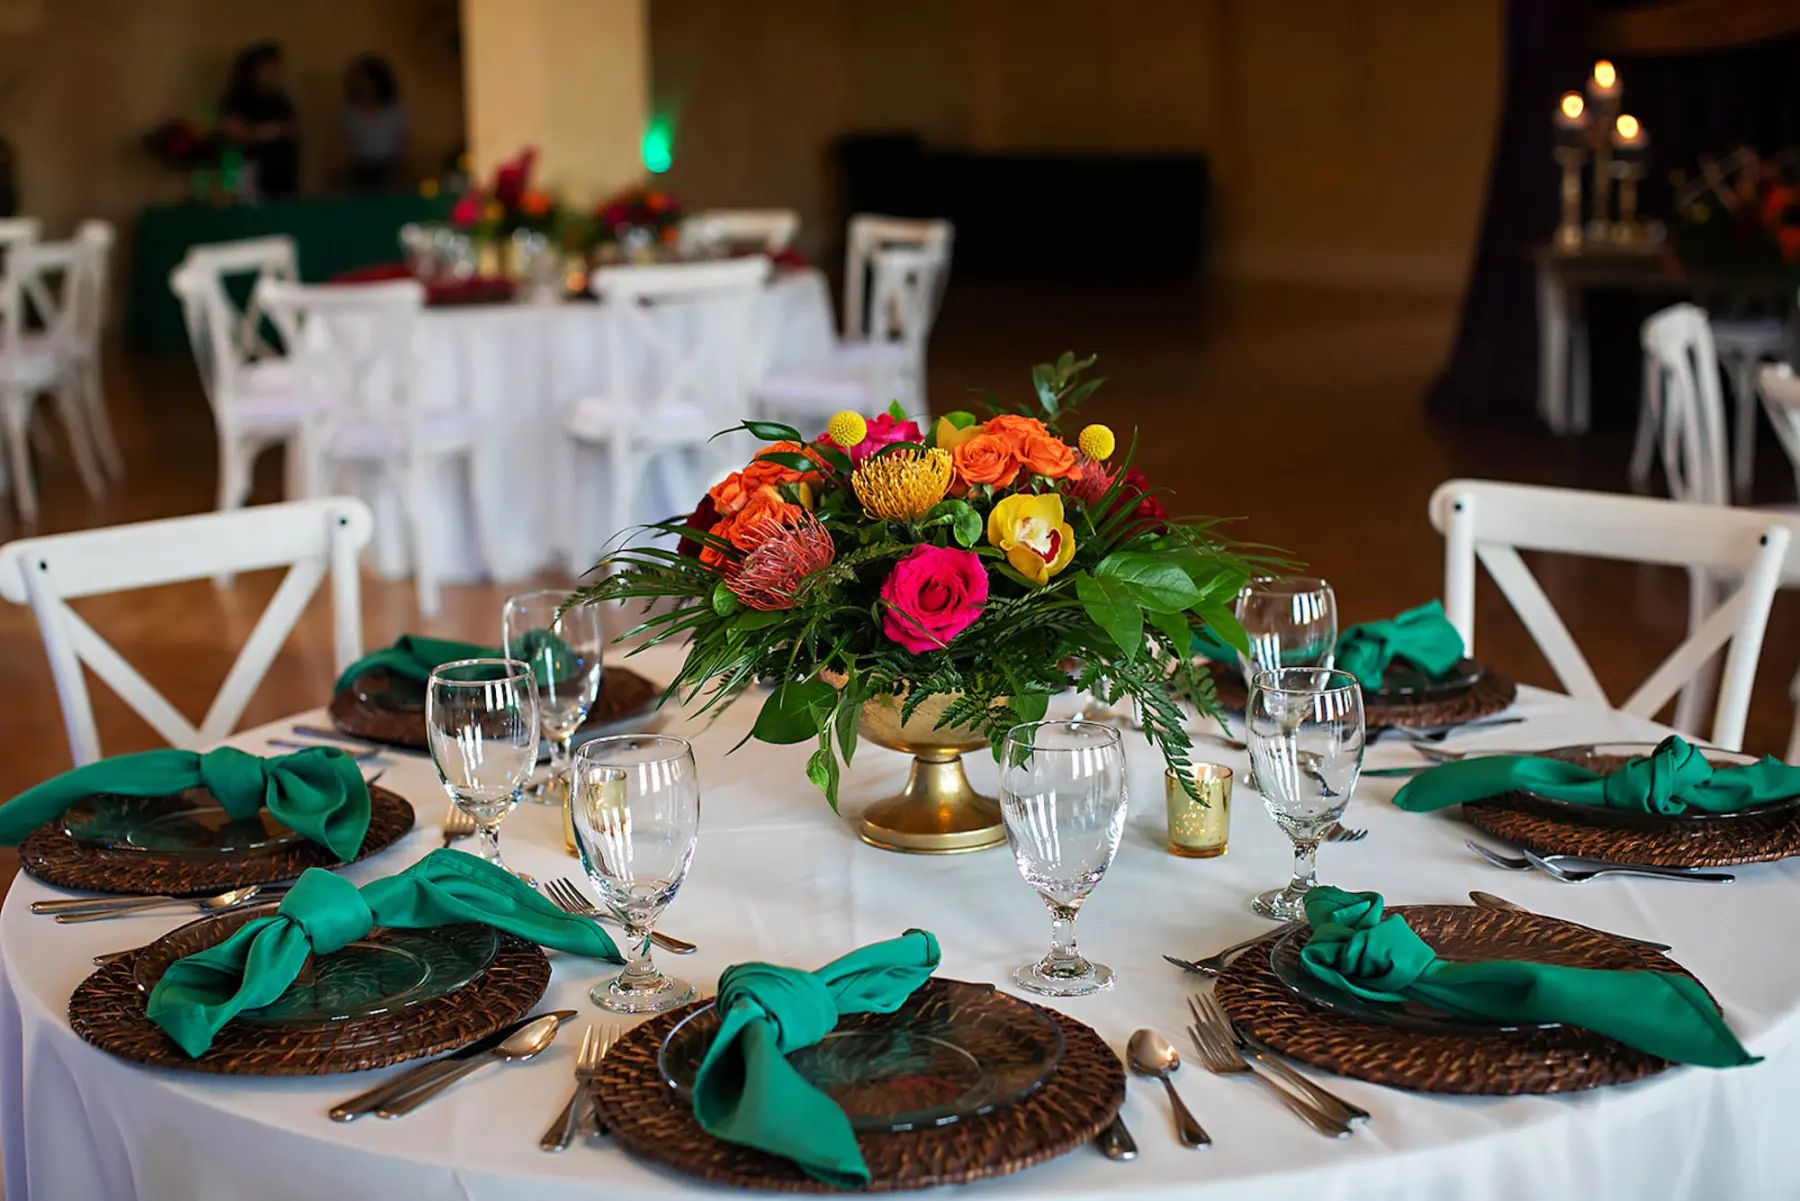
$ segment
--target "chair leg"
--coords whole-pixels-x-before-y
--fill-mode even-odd
[[[0,419],[5,425],[0,435],[6,442],[11,471],[15,507],[21,522],[27,525],[35,525],[38,515],[37,499],[29,452],[29,429],[31,408],[27,396],[9,392],[0,396]]]
[[[250,493],[252,469],[254,463],[255,447],[239,439],[221,436],[219,442],[218,480],[215,509],[219,512],[229,512],[242,507]],[[213,576],[215,587],[222,590],[231,587],[235,576],[228,573]]]
[[[423,618],[435,619],[442,614],[441,590],[434,556],[428,547],[427,515],[429,511],[429,476],[427,468],[430,461],[414,459],[403,467],[402,502],[406,517],[407,534],[411,547],[419,607]]]
[[[1741,356],[1730,363],[1729,379],[1737,404],[1733,469],[1733,490],[1740,503],[1748,503],[1753,482],[1755,447],[1758,417],[1755,373],[1760,361],[1750,356]]]
[[[76,391],[77,384],[72,380],[64,380],[54,392],[55,401],[66,432],[78,473],[90,499],[97,499],[107,492],[107,482],[95,458],[94,438],[88,425],[81,400]]]
[[[110,476],[116,481],[122,481],[124,473],[123,462],[110,421],[110,415],[106,406],[100,364],[96,358],[81,368],[79,378],[90,431],[93,435],[102,462]]]
[[[1672,725],[1688,737],[1708,737],[1707,714],[1713,707],[1720,670],[1720,656],[1715,654],[1696,673],[1678,694]],[[1690,586],[1688,629],[1690,635],[1711,616],[1717,604],[1717,589],[1711,573],[1703,569],[1689,568]]]

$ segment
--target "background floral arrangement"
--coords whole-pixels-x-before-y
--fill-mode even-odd
[[[1221,535],[1217,519],[1174,521],[1127,455],[1114,467],[1115,435],[1103,425],[1087,425],[1071,444],[1062,426],[1103,381],[1079,379],[1092,362],[1067,355],[1033,369],[1035,404],[1011,411],[987,397],[990,417],[954,412],[923,429],[896,406],[876,418],[841,412],[811,441],[785,425],[751,421],[739,427],[772,444],[707,494],[690,517],[650,528],[683,536],[676,550],[639,545],[613,554],[594,569],[607,577],[577,594],[576,603],[672,601],[637,627],[651,645],[686,635],[689,654],[667,693],[714,710],[760,680],[776,682],[755,722],[753,737],[778,744],[818,741],[806,772],[835,807],[841,765],[853,759],[862,705],[882,697],[902,697],[904,719],[932,695],[955,695],[938,725],[975,726],[997,747],[1008,727],[1044,717],[1050,697],[1074,684],[1114,702],[1130,697],[1170,767],[1185,767],[1189,748],[1177,697],[1210,714],[1218,709],[1211,683],[1189,649],[1197,623],[1238,647],[1244,638],[1230,607],[1245,579],[1280,562]]]
[[[1800,273],[1800,156],[1791,150],[1768,159],[1745,147],[1720,161],[1702,157],[1695,172],[1672,172],[1673,206],[1678,219],[1673,230],[1677,249],[1684,263],[1723,270],[1759,270],[1782,274]]]
[[[653,188],[634,186],[613,195],[594,208],[588,239],[591,246],[622,241],[628,232],[635,229],[649,231],[657,242],[672,243],[675,239],[684,212],[679,200],[667,193]]]
[[[480,237],[507,237],[519,230],[548,233],[558,228],[560,219],[559,207],[551,193],[531,186],[536,159],[536,148],[527,148],[514,158],[497,166],[492,183],[488,187],[472,186],[453,205],[450,216],[451,223]]]

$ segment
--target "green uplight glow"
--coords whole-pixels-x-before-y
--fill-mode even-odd
[[[668,171],[672,164],[672,139],[666,122],[659,120],[652,123],[641,139],[641,155],[644,166],[650,173],[659,174]]]

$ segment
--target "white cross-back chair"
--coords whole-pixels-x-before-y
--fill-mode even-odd
[[[948,232],[920,244],[879,246],[858,269],[869,275],[866,336],[841,340],[822,363],[764,376],[756,388],[757,408],[764,417],[801,424],[816,423],[845,408],[872,415],[897,399],[910,415],[923,420],[929,415],[925,389],[926,345],[939,308],[949,269]],[[863,313],[860,298],[846,312]]]
[[[309,285],[267,280],[257,285],[256,302],[279,331],[300,387],[324,406],[301,440],[308,494],[327,491],[338,468],[347,466],[375,473],[379,485],[397,490],[421,611],[428,618],[441,613],[440,568],[425,528],[431,516],[430,483],[444,462],[461,458],[474,478],[473,457],[487,422],[462,396],[443,398],[456,404],[428,405],[417,384],[421,369],[419,327],[425,294],[423,286],[413,279],[379,284]]]
[[[1480,563],[1500,588],[1571,697],[1651,719],[1729,643],[1710,742],[1725,749],[1741,749],[1753,682],[1773,595],[1781,579],[1792,536],[1791,521],[1757,511],[1620,495],[1471,480],[1454,480],[1439,486],[1430,501],[1430,521],[1446,539],[1445,602],[1447,616],[1474,654],[1476,565]],[[1699,569],[1736,581],[1731,591],[1623,703],[1614,707],[1546,594],[1519,554],[1522,549]]]
[[[1795,471],[1797,487],[1800,487],[1800,380],[1788,363],[1762,366],[1758,376],[1757,387],[1764,409],[1781,444]],[[1788,762],[1800,762],[1800,672],[1790,684],[1790,696],[1796,708],[1796,719],[1790,735],[1786,756]],[[1793,571],[1784,582],[1789,587],[1800,586],[1800,571]]]
[[[947,267],[954,235],[954,226],[947,220],[898,218],[873,214],[856,214],[850,220],[847,226],[843,331],[846,341],[858,341],[874,337],[881,321],[869,319],[871,310],[866,301],[873,291],[869,285],[869,277],[879,251],[891,248],[940,250]],[[932,303],[934,307],[940,297],[934,297]]]
[[[91,498],[101,495],[107,486],[95,458],[94,435],[90,431],[75,363],[68,353],[77,329],[94,319],[90,311],[95,298],[85,280],[91,255],[80,242],[47,243],[21,239],[7,250],[5,266],[0,276],[0,438],[6,442],[15,507],[25,523],[37,520],[36,486],[30,455],[30,434],[37,398],[44,393],[53,394],[81,480]],[[43,332],[26,332],[25,315],[33,310],[44,325]]]
[[[1635,482],[1647,479],[1650,459],[1659,447],[1672,498],[1701,504],[1727,504],[1731,501],[1724,405],[1714,339],[1705,311],[1685,302],[1660,311],[1644,322],[1641,332],[1645,375],[1644,404],[1633,452],[1632,475]]]
[[[248,501],[255,457],[271,445],[287,449],[286,486],[289,499],[303,496],[307,450],[300,440],[322,405],[321,399],[305,393],[284,354],[265,337],[266,323],[255,299],[255,289],[266,281],[292,281],[297,277],[295,244],[290,237],[278,236],[193,247],[171,277],[171,288],[179,298],[202,384],[212,410],[219,447],[217,509],[230,510]],[[230,281],[247,278],[251,289],[247,304],[241,307],[232,299]]]
[[[30,606],[37,619],[59,697],[75,766],[94,762],[102,753],[83,669],[85,665],[173,746],[197,750],[230,734],[283,644],[325,578],[330,575],[334,620],[333,656],[339,672],[360,656],[362,643],[357,557],[371,537],[372,517],[362,500],[337,497],[259,506],[224,514],[205,514],[21,540],[0,546],[0,596],[15,604]],[[289,568],[199,725],[193,724],[67,604],[70,600],[280,566]]]
[[[41,223],[37,217],[14,217],[12,218],[0,218],[0,249],[7,248],[19,243],[38,240],[41,236]]]
[[[715,262],[606,268],[594,273],[591,287],[605,306],[606,392],[576,400],[566,415],[566,429],[575,443],[601,449],[608,497],[607,530],[600,534],[587,519],[588,505],[576,502],[574,525],[564,536],[570,570],[585,571],[601,544],[634,521],[633,505],[650,459],[658,455],[686,468],[690,495],[735,465],[736,449],[728,440],[711,441],[713,434],[739,423],[748,409],[748,389],[758,355],[752,338],[756,306],[771,270],[769,259],[760,256]],[[577,497],[583,495],[579,455],[571,468]]]
[[[112,290],[112,260],[117,234],[112,222],[90,218],[79,225],[74,239],[84,250],[81,271],[76,283],[81,295],[78,319],[71,324],[65,351],[77,380],[87,422],[103,465],[115,480],[123,478],[123,464],[113,431],[103,386],[102,367],[104,336],[110,313]]]
[[[680,228],[678,246],[684,253],[693,254],[715,249],[748,247],[774,254],[789,248],[799,230],[800,218],[796,211],[785,209],[714,209],[697,213],[684,220]]]
[[[1732,453],[1732,482],[1735,494],[1742,501],[1748,501],[1753,483],[1757,418],[1757,374],[1765,361],[1782,359],[1788,352],[1789,335],[1786,323],[1777,317],[1726,318],[1710,316],[1709,323],[1717,357],[1730,388],[1735,407]]]

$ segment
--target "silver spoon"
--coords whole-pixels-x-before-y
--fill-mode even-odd
[[[261,885],[250,885],[208,897],[191,898],[151,897],[108,905],[97,903],[84,908],[74,908],[57,911],[55,920],[60,923],[85,922],[135,914],[172,905],[191,905],[201,912],[209,914],[231,910],[252,899],[261,891]]]
[[[548,1014],[523,1027],[498,1045],[488,1056],[479,1056],[433,1080],[428,1084],[395,1100],[389,1101],[376,1110],[377,1116],[384,1118],[396,1118],[411,1112],[459,1080],[495,1058],[510,1062],[526,1061],[550,1046],[555,1039],[561,1020],[556,1014]]]
[[[1212,1140],[1187,1108],[1174,1087],[1171,1077],[1180,1068],[1180,1058],[1172,1044],[1160,1034],[1148,1029],[1138,1029],[1128,1041],[1128,1061],[1134,1072],[1161,1080],[1169,1096],[1174,1113],[1178,1137],[1185,1146],[1192,1148],[1209,1146]]]

